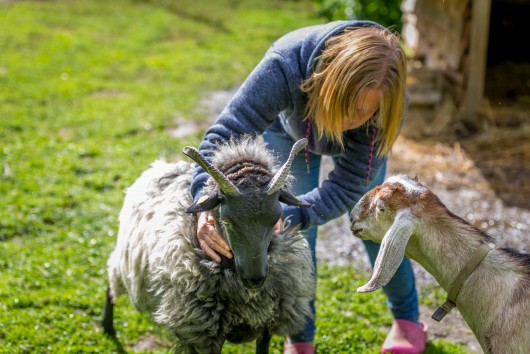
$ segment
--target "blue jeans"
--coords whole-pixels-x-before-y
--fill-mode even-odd
[[[393,277],[383,290],[387,296],[387,304],[395,319],[401,319],[418,322],[419,316],[418,301],[414,274],[410,260],[405,258]],[[308,173],[305,158],[305,151],[301,151],[294,160],[291,170],[292,175],[296,178],[291,189],[294,195],[304,194],[318,186],[320,169],[321,156],[309,153],[309,159],[310,173]],[[275,125],[263,133],[263,135],[268,146],[278,157],[281,163],[286,160],[294,142],[291,138]],[[293,342],[313,342],[316,328],[314,320],[308,319],[305,329],[301,332],[290,337]],[[309,243],[316,272],[316,250],[317,226],[303,231]],[[372,267],[378,254],[380,245],[371,241],[363,241],[366,250]],[[386,160],[379,173],[373,182],[372,187],[384,182],[386,170]],[[312,300],[311,307],[314,315],[316,309]]]

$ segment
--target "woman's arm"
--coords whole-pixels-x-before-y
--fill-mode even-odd
[[[213,124],[206,132],[202,142],[198,149],[206,158],[210,157],[216,142],[229,140],[233,136],[237,136],[247,133],[262,133],[278,116],[280,112],[288,108],[291,104],[290,84],[293,80],[287,63],[282,56],[274,52],[266,56],[252,72]],[[211,212],[204,212],[197,215],[198,224],[197,231],[197,236],[201,249],[212,259],[218,263],[222,263],[219,254],[232,258],[229,246],[216,230]],[[191,187],[192,196],[196,201],[201,195],[202,189],[209,176],[201,167],[197,166],[194,171]],[[278,231],[284,226],[281,219],[274,229]]]
[[[367,182],[366,176],[369,164],[371,143],[370,134],[362,127],[348,132],[345,138],[345,152],[336,159],[335,167],[321,186],[299,197],[314,206],[312,208],[304,209],[285,206],[283,212],[285,218],[289,217],[292,225],[300,225],[303,230],[314,226],[321,225],[342,215],[349,212],[357,202],[369,189],[370,184],[377,175],[386,157],[377,157],[374,151],[370,164],[370,177]],[[377,143],[373,149],[377,151]]]
[[[208,159],[217,142],[229,140],[233,136],[239,136],[243,134],[260,134],[278,117],[279,113],[292,105],[291,90],[299,85],[295,80],[289,68],[289,64],[279,53],[271,52],[265,57],[251,73],[210,128],[206,131],[202,142],[199,147],[199,151]],[[207,173],[202,168],[197,167],[194,172],[191,188],[192,195],[195,201],[201,194],[200,193],[208,177]]]

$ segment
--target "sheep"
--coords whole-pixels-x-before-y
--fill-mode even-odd
[[[151,315],[155,323],[163,326],[175,337],[174,350],[178,353],[220,353],[225,340],[237,343],[256,340],[256,353],[267,353],[272,334],[286,336],[302,329],[307,318],[312,316],[309,303],[313,296],[315,284],[311,253],[306,240],[296,228],[286,226],[281,232],[274,234],[274,227],[281,215],[280,202],[299,207],[311,206],[286,191],[286,182],[294,156],[307,144],[306,138],[296,142],[286,163],[273,175],[276,160],[261,138],[247,135],[216,146],[209,163],[194,147],[184,147],[183,152],[205,169],[210,176],[203,190],[203,196],[194,203],[189,191],[194,164],[183,161],[168,163],[159,160],[153,163],[127,191],[119,219],[119,230],[116,246],[108,261],[108,279],[107,300],[103,311],[102,324],[105,333],[114,336],[113,309],[116,298],[126,292],[136,308]],[[222,264],[215,263],[200,249],[196,234],[197,226],[196,211],[213,210],[216,228],[229,244],[233,253],[233,259],[223,258]]]
[[[434,193],[415,179],[405,175],[397,175],[389,178],[381,185],[366,193],[350,213],[351,230],[355,236],[381,243],[381,248],[376,260],[372,276],[368,283],[359,288],[357,292],[370,292],[384,286],[391,278],[405,255],[421,264],[438,282],[442,288],[449,292],[448,301],[432,315],[435,320],[441,320],[447,312],[456,306],[478,340],[485,353],[506,354],[530,352],[530,255],[507,248],[495,247],[494,239],[449,211]]]

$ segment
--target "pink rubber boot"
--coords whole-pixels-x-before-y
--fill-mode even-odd
[[[405,320],[395,320],[381,350],[381,353],[404,354],[421,354],[425,352],[427,333],[427,326],[421,321],[419,325],[413,322]]]
[[[291,343],[287,339],[284,344],[284,354],[313,354],[316,352],[312,343]]]

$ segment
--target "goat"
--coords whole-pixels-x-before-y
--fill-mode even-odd
[[[189,190],[194,167],[192,163],[181,161],[174,163],[157,161],[128,189],[120,215],[117,244],[108,261],[108,279],[107,300],[103,312],[102,323],[105,334],[116,335],[113,323],[113,305],[118,296],[126,292],[137,309],[150,313],[155,323],[165,326],[175,338],[174,350],[179,353],[220,353],[225,340],[238,343],[256,340],[256,353],[267,353],[272,334],[286,336],[302,329],[308,316],[312,316],[309,304],[314,292],[313,268],[308,243],[295,228],[287,228],[274,235],[274,226],[281,216],[280,202],[301,207],[311,206],[288,193],[285,186],[294,157],[307,143],[306,138],[296,142],[287,161],[274,175],[275,158],[258,137],[244,136],[218,145],[208,162],[195,148],[185,147],[182,151],[205,169],[210,176],[203,190],[203,196],[193,203]],[[216,228],[229,244],[233,254],[233,260],[224,259],[221,265],[213,261],[201,250],[196,236],[197,226],[196,212],[213,210]]]
[[[381,248],[377,257],[372,276],[368,283],[359,288],[357,292],[370,292],[382,287],[390,280],[405,255],[421,264],[449,294],[448,300],[432,317],[440,321],[446,313],[456,306],[478,340],[485,353],[505,354],[530,353],[530,255],[507,248],[495,247],[493,238],[449,211],[434,193],[415,179],[402,174],[389,178],[381,185],[366,193],[350,213],[351,230],[355,236],[381,243]]]

